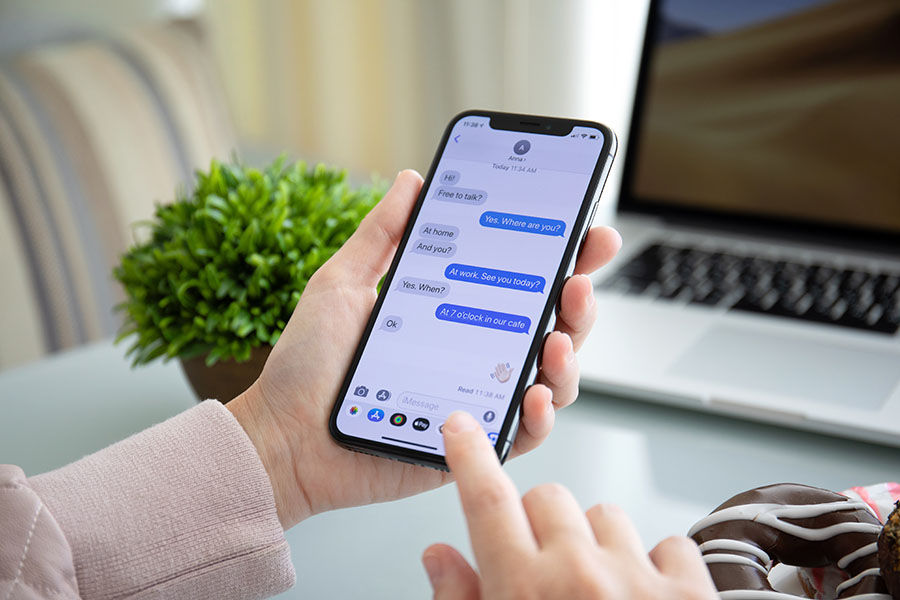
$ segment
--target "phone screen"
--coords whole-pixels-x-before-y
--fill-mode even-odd
[[[474,415],[494,443],[509,414],[518,385],[525,386],[530,351],[558,276],[577,220],[605,145],[603,132],[597,128],[576,126],[564,135],[539,134],[492,128],[489,116],[466,116],[457,121],[450,131],[393,272],[383,285],[388,287],[374,317],[373,324],[334,415],[334,425],[345,436],[443,456],[441,425],[451,412],[462,409]]]

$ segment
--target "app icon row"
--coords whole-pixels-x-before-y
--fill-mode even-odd
[[[386,412],[379,408],[371,408],[367,414],[367,420],[374,422],[380,422],[385,419]],[[389,421],[393,426],[401,427],[407,423],[408,419],[406,415],[398,412],[391,415]],[[412,425],[413,429],[420,431],[426,431],[430,426],[430,421],[422,416],[413,420]],[[356,415],[359,411],[359,407],[352,405],[349,411],[351,415]]]
[[[372,422],[380,422],[384,420],[386,415],[385,411],[379,408],[371,408],[367,414],[367,419]],[[393,426],[401,427],[407,423],[408,418],[405,414],[397,412],[390,416],[389,421]],[[413,429],[420,431],[426,431],[430,426],[430,422],[427,418],[419,417],[413,420],[412,425]],[[487,432],[488,437],[492,443],[496,443],[498,436],[498,432]],[[360,410],[358,406],[354,405],[349,408],[349,414],[353,416],[359,414]],[[443,423],[438,428],[438,433],[443,433]],[[492,418],[487,420],[493,420]]]

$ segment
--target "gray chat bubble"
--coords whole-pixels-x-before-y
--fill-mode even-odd
[[[446,297],[450,290],[449,284],[446,282],[410,277],[401,277],[395,289],[395,290],[406,293],[426,296],[438,298],[442,298]]]
[[[454,243],[448,242],[436,242],[423,239],[419,239],[413,246],[411,251],[414,253],[445,258],[449,258],[455,255],[457,247]]]
[[[444,201],[472,205],[479,205],[484,204],[487,198],[487,194],[485,191],[472,189],[451,187],[439,187],[435,195],[436,199]]]
[[[447,170],[442,173],[440,179],[441,184],[454,185],[459,182],[460,176],[460,172],[453,170]]]
[[[380,329],[384,331],[395,332],[402,328],[403,324],[403,320],[400,316],[394,315],[388,315],[382,319],[382,323]]]
[[[420,227],[419,234],[423,237],[437,239],[449,240],[451,241],[457,238],[459,234],[459,228],[454,226],[432,223],[425,223]]]

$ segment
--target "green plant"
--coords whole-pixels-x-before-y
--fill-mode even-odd
[[[384,184],[353,188],[346,180],[346,173],[320,165],[310,169],[303,161],[287,166],[281,158],[263,170],[212,161],[208,172],[197,172],[194,189],[188,197],[181,193],[173,204],[158,205],[150,227],[149,239],[130,248],[113,274],[124,286],[127,299],[116,308],[125,313],[125,322],[116,342],[133,335],[137,336],[127,352],[136,366],[160,358],[188,358],[205,354],[209,366],[221,359],[249,360],[253,347],[275,344],[311,275],[341,246],[383,194]]]

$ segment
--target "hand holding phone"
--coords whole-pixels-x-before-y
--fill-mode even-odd
[[[311,515],[333,509],[395,499],[432,489],[450,480],[449,474],[352,452],[336,445],[327,432],[327,420],[377,296],[376,288],[391,261],[422,186],[422,178],[413,171],[404,171],[346,244],[310,280],[293,315],[265,365],[262,375],[246,392],[226,405],[236,416],[254,444],[270,477],[281,522],[286,529]],[[549,336],[541,359],[547,385],[532,386],[523,403],[522,427],[513,452],[524,452],[536,446],[549,434],[553,421],[552,398],[558,406],[573,402],[578,378],[577,364],[565,360],[566,336],[560,333]],[[576,347],[594,321],[588,302],[592,296],[589,283],[576,276],[565,285],[557,327],[571,332]],[[589,274],[613,258],[621,241],[612,229],[598,227],[589,233],[575,271]]]
[[[514,446],[526,389],[538,380],[537,359],[546,332],[553,328],[558,300],[588,231],[616,150],[615,136],[607,127],[592,122],[470,110],[449,123],[397,250],[332,412],[330,431],[335,440],[350,449],[437,468],[445,468],[441,430],[444,419],[454,410],[465,410],[482,422],[502,462]],[[552,336],[546,342],[550,348],[565,341]],[[574,350],[571,346],[560,350],[569,357]]]

